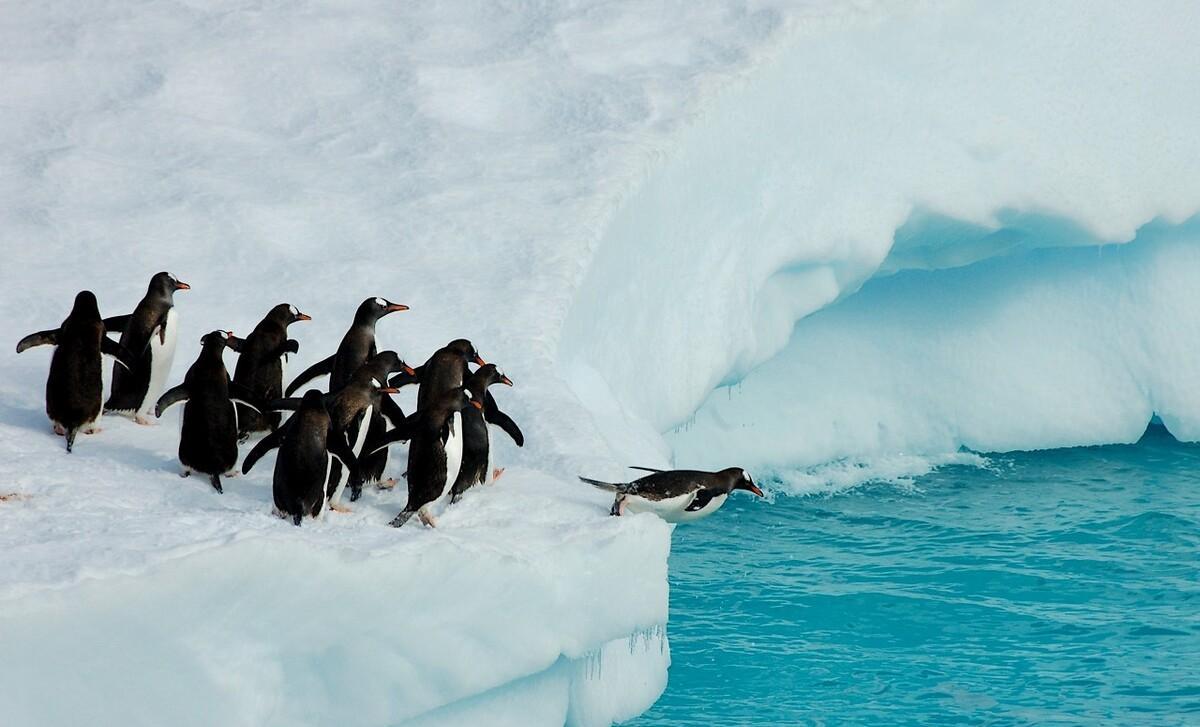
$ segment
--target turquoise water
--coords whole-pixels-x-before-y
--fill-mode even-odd
[[[668,688],[654,708],[632,723],[641,727],[673,725],[894,724],[1064,725],[1071,724],[1155,725],[1200,724],[1200,446],[1180,444],[1156,427],[1137,444],[990,456],[992,468],[950,467],[917,479],[911,487],[869,484],[835,496],[778,497],[772,505],[737,496],[713,519],[676,529],[671,560],[670,671]]]

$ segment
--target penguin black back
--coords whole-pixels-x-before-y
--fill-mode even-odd
[[[55,345],[46,384],[46,412],[58,434],[66,436],[67,452],[72,451],[76,435],[80,429],[88,433],[96,431],[95,421],[100,416],[103,384],[101,354],[117,356],[119,366],[129,366],[135,363],[134,358],[125,349],[106,337],[95,294],[85,290],[77,294],[71,311],[59,328],[38,332],[25,337],[17,344],[17,353],[42,345]]]
[[[273,307],[241,344],[233,381],[245,387],[260,400],[268,401],[280,398],[283,393],[283,363],[287,355],[297,353],[299,349],[298,341],[288,338],[288,326],[295,322],[312,320],[310,316],[302,313],[293,305],[282,303]],[[277,412],[259,412],[247,406],[238,405],[238,433],[243,436],[252,432],[272,430],[278,427],[282,416]]]
[[[462,462],[452,489],[452,502],[456,502],[466,490],[475,485],[484,483],[491,475],[491,448],[489,424],[495,424],[508,432],[519,446],[523,446],[523,436],[513,421],[501,411],[487,389],[495,384],[513,385],[511,380],[493,364],[482,365],[467,381],[465,387],[482,406],[481,408],[469,407],[462,412],[463,441]]]

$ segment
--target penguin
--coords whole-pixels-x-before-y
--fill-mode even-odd
[[[358,367],[376,354],[375,329],[378,320],[389,313],[409,310],[408,306],[392,303],[382,298],[376,297],[364,300],[357,309],[352,325],[343,338],[337,351],[332,355],[312,365],[293,380],[287,388],[285,395],[289,397],[302,386],[313,379],[323,375],[330,375],[329,391],[334,392],[347,383]]]
[[[184,383],[168,390],[156,401],[155,414],[158,418],[173,405],[185,402],[178,455],[183,468],[180,476],[187,477],[194,471],[207,475],[216,493],[223,493],[221,475],[234,476],[238,453],[238,409],[242,407],[260,413],[259,401],[249,389],[230,380],[223,358],[225,347],[236,348],[242,343],[232,332],[217,330],[203,336],[201,353],[186,373]]]
[[[351,485],[351,501],[359,499],[366,476],[363,472],[367,458],[363,453],[367,444],[370,425],[375,419],[385,417],[397,426],[405,419],[402,409],[388,396],[398,390],[385,384],[389,374],[398,371],[413,371],[392,351],[383,351],[359,367],[350,381],[335,393],[327,394],[322,398],[335,429],[345,433],[346,440],[359,463],[360,480]],[[331,466],[327,491],[331,508],[342,511],[340,503],[348,478],[348,472],[335,460]],[[301,399],[290,398],[274,402],[269,406],[273,409],[299,409]]]
[[[100,431],[95,423],[100,415],[103,390],[101,354],[113,356],[120,367],[133,368],[138,361],[127,349],[106,336],[105,324],[100,316],[96,296],[86,289],[76,295],[71,312],[58,329],[40,331],[23,337],[16,347],[18,355],[29,348],[45,345],[55,346],[46,385],[46,411],[56,434],[66,437],[66,451],[71,453],[78,431],[90,434]]]
[[[582,481],[604,490],[615,493],[615,500],[610,514],[618,516],[628,512],[653,512],[668,522],[677,523],[699,520],[710,515],[722,506],[730,493],[735,490],[745,490],[763,498],[763,493],[752,481],[748,474],[742,468],[729,468],[714,472],[683,470],[664,471],[641,467],[632,468],[652,473],[628,483],[611,483],[580,477]]]
[[[150,415],[165,388],[175,351],[178,325],[173,296],[176,291],[190,289],[189,285],[180,281],[170,273],[160,272],[152,277],[146,294],[131,314],[107,318],[104,322],[108,332],[120,332],[120,344],[139,357],[137,365],[126,371],[114,366],[111,391],[103,410],[107,412],[131,415],[137,423],[145,425],[152,423]]]
[[[357,481],[357,461],[347,445],[343,433],[334,428],[320,391],[312,389],[305,393],[298,411],[282,426],[259,441],[243,461],[242,472],[247,474],[259,459],[270,449],[279,448],[273,475],[273,498],[277,513],[300,526],[304,516],[319,517],[324,513],[327,503],[326,486],[332,461],[336,457],[349,469],[352,481]]]
[[[512,387],[512,381],[492,363],[480,367],[468,380],[465,386],[474,399],[482,403],[482,409],[468,408],[462,412],[463,440],[463,452],[460,470],[452,488],[452,503],[457,502],[465,491],[474,485],[486,482],[489,477],[498,477],[502,470],[492,472],[490,456],[491,452],[489,424],[495,424],[505,431],[519,447],[523,446],[524,436],[513,420],[502,412],[488,390],[491,385],[499,383]]]
[[[427,408],[420,409],[387,434],[384,447],[398,441],[410,440],[407,471],[408,499],[404,508],[390,523],[393,527],[400,528],[415,514],[429,527],[436,527],[436,519],[432,512],[434,506],[446,497],[457,477],[462,457],[462,411],[470,407],[482,410],[482,404],[465,387],[458,387],[445,392]]]
[[[364,419],[367,429],[363,447],[355,450],[356,456],[360,456],[361,483],[376,484],[381,489],[389,489],[395,486],[395,479],[382,480],[388,459],[388,452],[386,448],[375,451],[383,441],[387,431],[387,420],[397,427],[403,420],[404,413],[391,397],[398,389],[387,384],[389,374],[401,372],[405,375],[415,375],[415,371],[410,367],[393,351],[385,351],[369,359],[360,369],[366,369],[374,379],[380,382],[386,389],[379,397],[379,406],[373,407],[370,417]],[[357,501],[361,495],[362,489],[361,485],[351,490],[351,501]],[[363,425],[359,424],[350,437],[358,436],[357,429]]]
[[[260,401],[270,401],[280,398],[283,392],[283,370],[287,355],[298,353],[299,342],[288,338],[287,329],[292,323],[311,320],[310,316],[301,312],[293,305],[282,303],[273,307],[241,344],[233,381],[247,389]],[[280,414],[272,411],[259,413],[248,407],[238,407],[238,417],[239,437],[244,441],[251,433],[277,429],[281,419]]]
[[[437,399],[443,392],[462,386],[471,373],[468,367],[468,361],[483,367],[486,363],[468,339],[456,339],[434,353],[426,363],[416,368],[412,375],[402,374],[394,378],[391,384],[398,387],[411,383],[419,383],[417,402],[417,410],[421,410]]]

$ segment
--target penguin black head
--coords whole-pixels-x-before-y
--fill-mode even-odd
[[[470,390],[464,387],[459,387],[449,390],[443,393],[435,406],[448,412],[457,412],[473,406],[482,411],[482,403],[478,397],[470,392]]]
[[[89,320],[100,319],[97,300],[93,292],[88,290],[81,291],[76,295],[71,313],[71,317],[84,318]]]
[[[172,274],[164,271],[156,274],[152,277],[148,289],[148,295],[171,299],[176,291],[190,289],[190,285],[179,280]]]
[[[231,344],[234,338],[232,331],[216,330],[202,336],[200,341],[205,349],[213,349],[220,350]]]
[[[310,389],[303,395],[300,406],[301,410],[309,410],[316,409],[325,410],[325,406],[322,392],[316,389]]]
[[[486,365],[486,363],[481,357],[472,343],[466,339],[457,339],[447,344],[445,348],[461,355],[470,362],[474,362],[480,366]]]
[[[489,387],[495,384],[500,383],[512,387],[513,383],[494,363],[489,363],[480,367],[472,376],[468,384],[473,393],[480,395]]]
[[[385,375],[393,373],[403,372],[411,376],[416,372],[402,360],[395,351],[387,350],[379,353],[369,362],[377,372]]]
[[[749,475],[742,468],[728,468],[720,472],[727,480],[730,484],[730,491],[737,490],[744,490],[752,493],[759,497],[763,497],[764,493],[753,482]]]
[[[285,327],[291,324],[300,321],[307,321],[312,320],[310,316],[301,312],[293,305],[282,303],[272,308],[267,317]]]
[[[356,312],[355,321],[361,323],[373,323],[389,313],[409,310],[408,306],[391,302],[381,297],[373,297],[365,300],[361,303]]]

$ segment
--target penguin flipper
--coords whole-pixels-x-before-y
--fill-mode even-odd
[[[101,353],[112,356],[117,362],[127,370],[131,370],[138,364],[131,352],[119,343],[105,336],[101,340]]]
[[[43,345],[57,345],[57,337],[59,333],[59,329],[41,331],[27,335],[18,342],[16,349],[18,354],[30,348]]]
[[[696,492],[695,496],[685,509],[685,512],[692,512],[704,509],[710,502],[716,494],[713,490],[705,489],[701,489]]]
[[[320,376],[331,374],[336,354],[334,354],[314,364],[300,374],[290,383],[285,391],[286,396],[291,397],[298,389],[309,381]]]
[[[299,350],[299,342],[295,339],[287,339],[280,347],[276,354],[278,356],[283,356],[287,354],[296,354]]]
[[[170,389],[159,398],[155,408],[155,417],[161,417],[164,412],[172,406],[187,400],[190,396],[184,384],[181,384]]]
[[[414,412],[413,414],[405,418],[400,423],[394,423],[394,428],[388,431],[384,437],[380,440],[378,445],[367,454],[374,454],[396,443],[411,440],[416,430],[419,419],[420,412]]]
[[[132,318],[132,314],[126,314],[102,319],[107,333],[121,333],[127,328]]]
[[[629,469],[633,469],[643,471],[655,473],[660,473],[665,471],[665,470],[647,467],[641,466],[628,466]]]
[[[388,382],[389,386],[400,388],[407,385],[414,384],[420,384],[425,366],[421,365],[413,369],[413,373],[401,372],[391,377]]]
[[[237,353],[241,353],[245,343],[245,339],[230,334],[226,340],[226,345]]]
[[[290,398],[277,399],[266,402],[265,407],[267,411],[297,411],[301,408],[302,399],[298,397],[288,397]]]
[[[284,435],[290,427],[291,419],[288,423],[272,432],[258,442],[247,455],[243,462],[242,469],[242,473],[247,474],[257,461],[270,450],[279,446],[282,442]]]
[[[519,447],[523,447],[524,441],[523,434],[516,423],[507,415],[501,411],[490,393],[484,393],[484,417],[486,421],[499,427],[508,434]]]
[[[382,394],[380,398],[380,413],[391,423],[393,427],[398,427],[403,423],[405,416],[400,406],[387,394]]]
[[[352,487],[356,485],[361,489],[361,474],[358,465],[358,461],[346,440],[344,432],[336,430],[331,427],[327,434],[327,449],[331,455],[339,459],[349,472],[350,483]],[[367,426],[365,421],[362,426]]]

